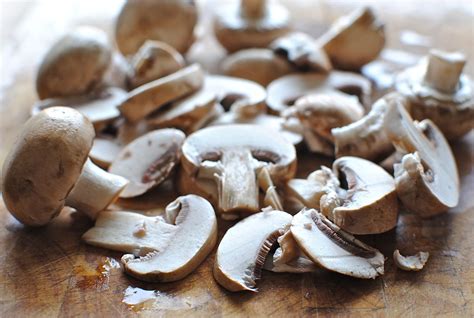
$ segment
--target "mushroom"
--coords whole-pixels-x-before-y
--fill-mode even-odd
[[[130,88],[134,89],[144,84],[176,72],[185,66],[185,62],[184,59],[178,51],[171,46],[163,42],[157,41],[147,40],[133,57],[131,61],[132,73],[128,80]]]
[[[320,266],[329,270],[353,277],[367,279],[373,279],[384,273],[384,256],[376,249],[369,246],[358,240],[350,234],[342,230],[327,219],[321,214],[312,208],[311,210],[303,210],[294,216],[290,228],[292,234],[298,245],[307,256],[314,262]]]
[[[93,142],[93,145],[90,151],[89,156],[92,161],[97,165],[102,168],[106,170],[114,160],[119,154],[123,147],[121,143],[116,140],[112,138],[100,137],[96,137]]]
[[[181,159],[183,172],[191,184],[197,181],[209,179],[214,182],[214,186],[207,190],[217,193],[218,199],[215,203],[222,214],[243,214],[254,213],[259,210],[259,201],[256,170],[266,165],[271,179],[277,185],[281,184],[292,178],[296,169],[296,152],[294,146],[277,133],[258,126],[241,124],[208,127],[191,134],[186,140],[182,148],[183,155]]]
[[[402,256],[398,249],[393,252],[393,259],[396,266],[401,269],[407,271],[419,271],[423,269],[429,257],[429,252],[419,252],[412,256]]]
[[[184,142],[185,136],[182,131],[175,129],[160,129],[148,133],[136,139],[124,147],[109,167],[109,172],[124,177],[130,181],[121,193],[119,197],[124,198],[136,197],[143,194],[153,188],[161,184],[171,173],[179,162],[181,154],[181,146]]]
[[[94,136],[94,130],[92,124],[81,114],[72,108],[62,107],[51,107],[40,112],[27,121],[15,144],[10,150],[4,163],[2,180],[3,186],[3,198],[7,208],[14,217],[26,225],[35,226],[45,225],[58,215],[62,208],[66,205],[76,208],[94,218],[97,213],[104,209],[114,201],[128,182],[126,179],[106,172],[97,167],[87,158]]]
[[[135,123],[146,116],[168,103],[190,94],[198,90],[203,85],[204,77],[203,69],[197,64],[193,64],[176,72],[141,86],[131,91],[126,99],[118,106],[121,113],[128,121]]]
[[[101,84],[103,76],[108,68],[112,58],[111,46],[104,31],[91,27],[80,27],[67,34],[54,44],[46,54],[39,68],[36,78],[36,89],[40,99],[82,95],[90,92]]]
[[[165,208],[165,220],[170,225],[157,227],[161,231],[155,231],[152,226],[149,230],[146,223],[128,224],[138,226],[133,229],[129,225],[128,230],[123,232],[118,240],[128,241],[131,235],[142,237],[141,242],[149,240],[148,235],[156,236],[152,244],[158,243],[156,250],[137,258],[132,254],[127,254],[122,257],[122,262],[126,273],[140,280],[152,282],[169,282],[181,279],[188,275],[199,266],[213,249],[217,241],[217,224],[214,210],[208,201],[198,196],[192,195],[180,196]],[[103,235],[104,238],[112,238],[118,233],[109,230],[107,236]]]
[[[257,291],[256,286],[256,280],[260,279],[261,269],[272,246],[278,238],[291,223],[292,216],[286,212],[274,210],[268,210],[249,216],[242,220],[232,227],[226,232],[219,245],[217,250],[213,273],[216,281],[223,287],[230,291]]]
[[[397,193],[400,199],[406,208],[423,217],[430,217],[445,211],[449,208],[454,207],[459,203],[459,178],[455,160],[448,143],[434,123],[427,119],[416,125],[400,101],[395,100],[388,109],[384,117],[384,125],[386,132],[396,149],[404,154],[401,162],[394,165],[394,171]]]
[[[290,18],[287,9],[280,5],[271,1],[261,0],[240,0],[242,1],[220,5],[215,15],[214,26],[214,30],[216,37],[221,44],[227,51],[232,52],[248,48],[265,48],[274,40],[283,35],[289,31],[289,22]]]
[[[385,39],[384,26],[375,16],[371,8],[365,7],[355,10],[348,15],[340,18],[332,24],[329,30],[318,39],[319,45],[325,50],[334,66],[340,69],[353,70],[358,70],[364,65],[377,58],[385,44]]]
[[[165,42],[176,49],[179,53],[185,53],[194,41],[194,28],[197,22],[198,16],[197,10],[193,0],[178,0],[174,1],[164,0],[128,0],[123,6],[116,21],[115,30],[115,38],[118,49],[125,55],[131,55],[137,52],[146,40],[153,40]]]
[[[264,206],[268,207],[269,206],[276,210],[283,210],[281,199],[272,180],[269,172],[267,167],[263,165],[260,169],[257,174],[257,178],[259,187],[265,194],[263,202]]]
[[[226,57],[221,64],[221,70],[224,75],[247,79],[258,83],[263,86],[267,86],[271,82],[276,79],[292,72],[293,70],[290,64],[284,59],[279,56],[274,54],[271,50],[262,48],[254,48],[241,50]]]
[[[465,56],[460,53],[449,53],[431,49],[429,56],[414,67],[408,68],[396,77],[396,89],[407,98],[407,107],[412,117],[417,120],[430,119],[438,126],[447,139],[458,139],[474,128],[474,83],[467,75],[462,73],[466,61]]]

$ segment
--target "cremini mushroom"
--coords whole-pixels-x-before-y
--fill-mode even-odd
[[[76,208],[94,218],[97,213],[105,208],[115,200],[128,181],[121,177],[106,172],[94,165],[87,157],[93,141],[94,131],[92,124],[81,114],[72,108],[62,107],[51,107],[40,112],[27,121],[15,144],[11,149],[4,163],[2,180],[3,188],[3,198],[7,208],[13,216],[26,225],[37,226],[45,225],[58,215],[62,208],[66,205]]]
[[[222,239],[217,250],[213,273],[216,280],[220,285],[230,291],[257,291],[256,286],[256,280],[260,279],[261,269],[272,246],[280,235],[282,235],[291,222],[292,216],[286,212],[274,210],[268,210],[252,215],[242,220],[228,230]]]
[[[166,0],[127,0],[123,6],[116,21],[115,30],[115,39],[119,50],[126,56],[136,53],[146,40],[151,40],[162,41],[173,47],[181,53],[185,53],[194,41],[194,28],[197,22],[198,16],[197,9],[193,0],[178,0],[174,1]]]
[[[82,95],[90,92],[101,84],[104,75],[111,63],[112,55],[112,49],[105,32],[97,28],[83,26],[76,29],[64,36],[54,44],[46,54],[39,68],[36,78],[36,87],[37,93],[40,99]]]
[[[220,4],[215,13],[214,26],[214,30],[216,37],[221,44],[227,51],[232,52],[248,48],[263,48],[268,46],[271,42],[289,31],[289,14],[286,8],[272,1],[262,0],[243,0],[230,3]]]
[[[460,53],[449,53],[431,49],[429,56],[414,67],[408,68],[397,76],[396,83],[397,91],[404,95],[408,102],[407,107],[412,117],[417,120],[431,119],[443,133],[447,139],[457,139],[472,130],[474,126],[474,84],[467,74],[462,73],[466,60],[465,56]]]
[[[384,26],[376,17],[372,9],[368,7],[364,7],[356,10],[347,15],[340,18],[332,24],[329,30],[318,39],[318,43],[325,50],[334,66],[340,69],[353,70],[358,70],[364,65],[372,61],[379,55],[385,44],[385,37]]]
[[[419,252],[414,255],[410,256],[405,256],[401,255],[398,249],[393,252],[393,259],[396,266],[401,269],[407,271],[419,271],[423,269],[429,257],[429,252]]]
[[[353,277],[367,279],[373,279],[384,273],[384,256],[376,249],[369,246],[358,240],[350,234],[342,230],[314,209],[309,210],[303,210],[294,216],[290,228],[292,234],[298,245],[307,256],[314,262],[320,266],[329,270]]]
[[[129,180],[129,183],[120,194],[120,197],[127,198],[138,196],[159,185],[168,177],[175,168],[179,162],[181,154],[181,146],[184,142],[185,136],[182,131],[175,129],[160,129],[148,133],[136,139],[124,147],[109,167],[109,172],[123,177]]]
[[[283,138],[279,133],[254,125],[239,124],[207,127],[192,134],[187,138],[182,148],[182,172],[183,181],[189,185],[204,180],[212,181],[213,186],[201,190],[207,192],[217,193],[217,200],[215,204],[224,218],[230,214],[234,215],[254,213],[259,210],[259,195],[257,177],[257,170],[266,166],[273,182],[277,185],[282,184],[294,176],[296,168],[296,152],[294,146]]]

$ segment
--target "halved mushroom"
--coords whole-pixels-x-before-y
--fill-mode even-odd
[[[37,226],[45,225],[58,215],[65,205],[71,206],[86,213],[93,218],[100,211],[104,209],[115,200],[128,181],[122,177],[107,173],[93,164],[88,158],[88,154],[92,145],[94,134],[93,126],[82,114],[71,108],[63,107],[51,107],[40,112],[27,121],[15,144],[10,150],[4,163],[2,179],[3,187],[3,198],[7,208],[13,216],[26,225]]]
[[[99,86],[102,82],[102,78],[111,63],[112,51],[110,44],[104,31],[91,27],[80,27],[67,34],[54,44],[46,54],[39,68],[36,79],[36,89],[40,99],[56,97],[74,96],[86,94]]]
[[[198,90],[203,85],[204,77],[203,71],[198,64],[194,64],[169,75],[143,85],[131,91],[126,99],[118,106],[120,111],[125,118],[131,122],[136,122],[168,103],[190,94]]]
[[[338,68],[349,70],[358,70],[364,65],[375,59],[379,55],[385,44],[385,39],[384,26],[375,16],[371,8],[365,7],[356,10],[334,22],[329,30],[317,40],[329,56],[333,65]]]
[[[459,199],[459,178],[455,160],[448,143],[437,127],[429,120],[423,120],[417,127],[401,102],[395,101],[388,110],[384,117],[384,125],[388,136],[398,151],[404,153],[401,163],[394,165],[394,174],[398,196],[406,208],[423,217],[429,217],[444,212],[449,208],[457,206]]]
[[[181,154],[181,147],[186,137],[182,131],[175,129],[160,129],[148,133],[136,139],[123,148],[109,167],[109,172],[124,177],[130,181],[121,193],[119,197],[128,198],[138,196],[161,184],[171,173],[179,162]]]
[[[170,225],[166,227],[162,226],[163,232],[154,233],[152,227],[149,231],[146,225],[140,229],[141,225],[138,223],[139,231],[130,229],[123,236],[137,235],[142,237],[144,241],[148,240],[148,235],[156,235],[156,241],[160,242],[159,248],[141,257],[136,258],[131,254],[127,254],[122,257],[122,262],[126,273],[138,279],[153,282],[168,282],[182,279],[196,269],[213,249],[217,241],[217,223],[214,210],[209,202],[199,196],[187,195],[178,198],[167,206],[165,218]]]
[[[467,75],[462,73],[466,60],[465,56],[460,53],[447,53],[432,49],[428,58],[422,60],[419,64],[400,73],[396,80],[396,89],[408,99],[407,107],[412,117],[417,120],[430,119],[439,127],[447,139],[456,139],[471,131],[474,126],[474,83]]]
[[[185,53],[194,41],[194,28],[197,22],[198,16],[197,10],[194,1],[190,0],[178,0],[174,1],[164,0],[129,0],[123,6],[116,21],[115,30],[115,40],[120,51],[125,55],[131,55],[138,51],[145,41],[150,40],[155,40],[167,43],[181,53]]]
[[[384,256],[376,249],[369,246],[358,240],[350,234],[342,230],[314,209],[301,211],[293,217],[290,229],[293,236],[302,250],[312,261],[326,269],[346,275],[358,278],[369,279],[373,279],[384,273]]]
[[[221,286],[231,291],[257,291],[256,286],[256,280],[260,279],[261,269],[272,246],[278,238],[290,224],[292,219],[291,215],[285,212],[274,210],[268,210],[250,216],[242,220],[228,230],[222,239],[217,250],[213,273],[216,280]]]
[[[182,148],[183,155],[181,161],[184,174],[189,178],[189,182],[202,179],[209,179],[214,181],[213,192],[217,192],[218,198],[217,206],[222,214],[254,213],[259,210],[259,201],[256,170],[266,165],[273,182],[278,185],[283,183],[292,178],[296,169],[296,152],[294,146],[285,140],[281,135],[274,131],[269,131],[262,127],[242,124],[243,125],[231,125],[207,127],[192,134],[187,138]]]
[[[398,249],[393,252],[393,259],[396,266],[401,269],[407,271],[419,271],[423,269],[429,257],[429,252],[419,252],[412,256],[402,256]]]
[[[214,30],[216,37],[221,44],[227,51],[232,52],[248,48],[263,48],[268,46],[271,42],[289,31],[289,14],[286,8],[272,1],[260,0],[244,0],[231,3],[221,4],[217,9],[214,22]]]

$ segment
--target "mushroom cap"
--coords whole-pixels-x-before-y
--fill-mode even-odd
[[[193,0],[134,0],[125,2],[116,21],[115,32],[115,37],[118,48],[125,55],[131,55],[138,51],[139,49],[146,40],[156,40],[164,42],[170,45],[181,53],[185,53],[194,41],[194,28],[198,19],[196,7]]]
[[[111,62],[112,56],[110,44],[104,31],[91,27],[80,27],[67,34],[54,44],[46,54],[39,68],[36,79],[36,87],[39,98],[44,99],[54,97],[59,97],[81,95],[89,92],[102,82],[102,78]]]
[[[58,214],[65,204],[65,200],[79,177],[92,145],[94,134],[94,128],[87,118],[74,109],[65,107],[53,107],[42,111],[28,120],[14,145],[7,156],[3,166],[3,197],[8,210],[21,222],[27,225],[38,226],[46,224]]]

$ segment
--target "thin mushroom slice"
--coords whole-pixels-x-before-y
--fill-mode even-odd
[[[405,256],[401,255],[398,249],[393,252],[393,259],[396,266],[401,269],[407,271],[419,271],[423,269],[429,257],[429,252],[419,252],[414,255],[410,256]]]
[[[263,202],[265,206],[270,206],[276,210],[283,210],[283,208],[280,197],[272,180],[269,172],[267,167],[263,166],[257,174],[257,178],[260,189],[265,192],[264,200]]]
[[[100,167],[104,169],[108,169],[111,164],[119,154],[123,147],[119,142],[114,139],[110,138],[100,137],[96,137],[94,140],[93,145],[90,151],[89,156],[92,161]]]
[[[261,269],[272,246],[278,238],[291,223],[292,216],[285,212],[273,210],[268,210],[250,216],[242,220],[228,230],[222,239],[217,250],[216,259],[213,272],[216,280],[221,286],[231,291],[257,291],[256,286],[256,282],[260,277]]]
[[[315,210],[303,210],[294,216],[292,222],[290,230],[298,244],[305,254],[314,262],[324,268],[342,274],[358,278],[367,279],[373,279],[384,273],[384,256],[376,249],[369,246],[358,240],[348,233],[342,230],[327,219],[321,214]]]
[[[214,210],[208,201],[198,196],[192,195],[187,195],[178,198],[166,207],[166,221],[175,228],[172,237],[169,238],[165,247],[160,250],[149,253],[143,257],[135,258],[133,255],[127,254],[122,257],[122,262],[126,273],[138,279],[151,282],[166,282],[175,281],[183,278],[196,269],[204,260],[214,247],[217,241],[217,223]]]
[[[150,132],[138,138],[123,148],[117,157],[109,167],[109,172],[122,176],[129,180],[129,183],[121,193],[119,197],[128,198],[138,196],[159,185],[169,176],[179,162],[181,154],[181,145],[183,144],[185,137],[184,133],[176,129],[163,129]]]

